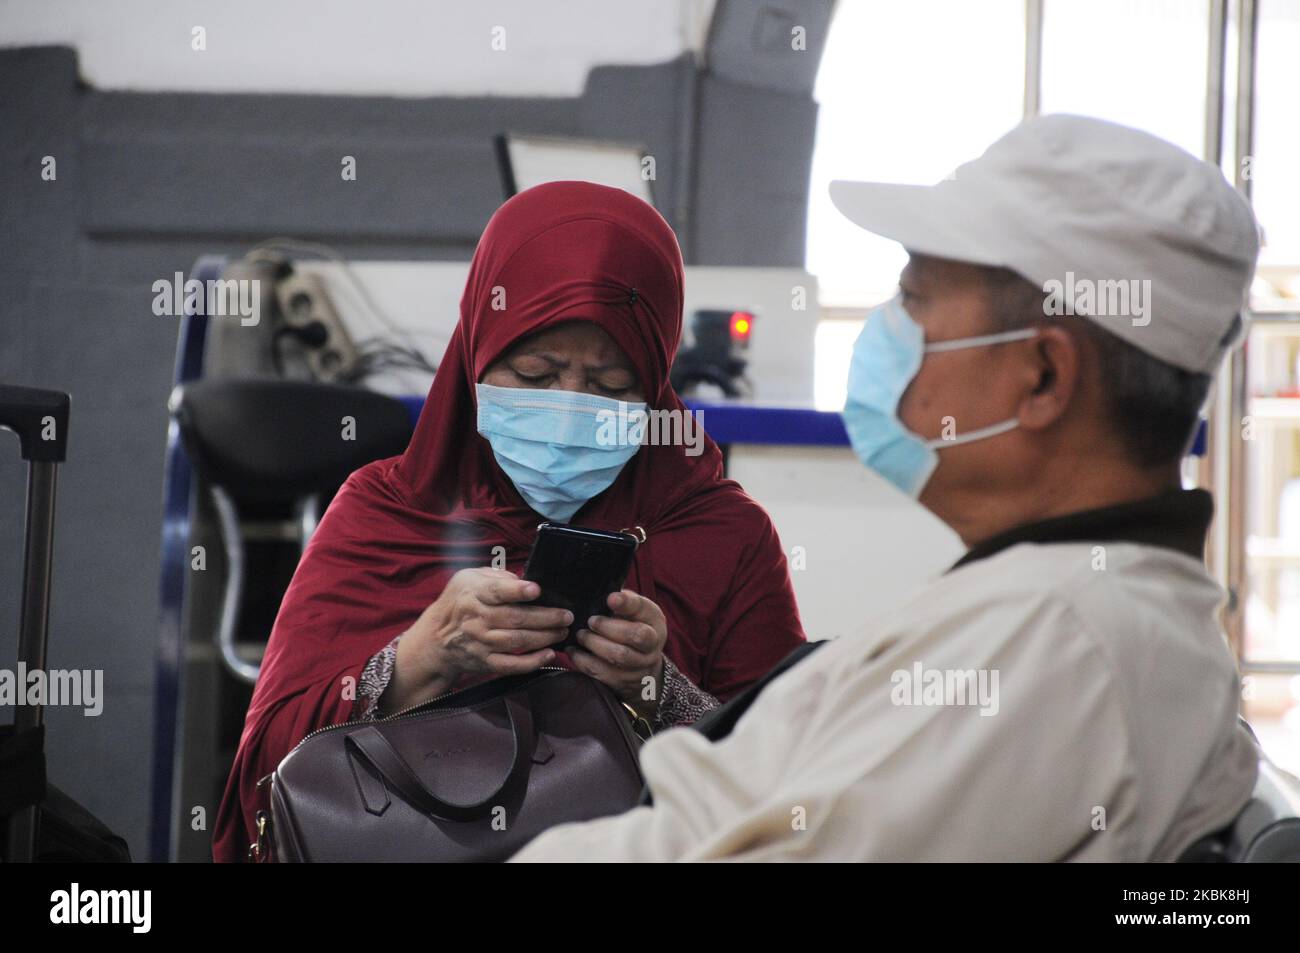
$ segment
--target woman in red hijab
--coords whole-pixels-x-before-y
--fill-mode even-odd
[[[587,460],[589,448],[558,454],[549,468],[516,454],[489,413],[530,388],[561,406],[643,401],[651,411],[687,412],[668,380],[682,329],[683,267],[674,233],[654,208],[624,191],[583,182],[555,182],[531,188],[507,201],[490,220],[474,255],[460,307],[460,317],[406,452],[354,471],[335,497],[313,535],[279,609],[216,823],[214,859],[244,861],[266,793],[256,786],[303,737],[319,727],[400,710],[472,680],[566,663],[597,678],[660,727],[687,722],[759,679],[803,640],[784,552],[767,514],[723,473],[721,452],[707,435],[696,446],[642,444],[604,471],[592,498],[572,500],[572,487],[592,487],[592,472],[555,477],[567,459]],[[564,516],[575,525],[610,530],[638,527],[645,533],[623,591],[610,597],[610,615],[593,617],[579,637],[580,647],[558,657],[548,646],[562,640],[569,620],[563,610],[528,605],[538,587],[518,578],[546,509]],[[643,678],[660,687],[653,701],[643,699]]]

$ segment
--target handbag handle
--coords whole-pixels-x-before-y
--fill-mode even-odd
[[[399,792],[411,803],[426,813],[453,820],[473,820],[480,816],[485,808],[498,799],[502,792],[526,772],[531,761],[536,740],[532,713],[528,705],[513,696],[507,696],[503,699],[511,727],[513,746],[511,767],[501,784],[484,798],[472,803],[460,804],[444,800],[429,790],[406,761],[377,727],[372,725],[347,735],[345,745],[368,761],[379,773],[381,778]]]

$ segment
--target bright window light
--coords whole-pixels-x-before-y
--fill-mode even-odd
[[[839,411],[843,409],[846,396],[846,386],[852,349],[864,322],[859,320],[824,320],[819,322],[815,333],[814,352],[814,397],[816,409],[822,410]]]
[[[820,109],[811,172],[806,267],[817,276],[822,305],[862,307],[890,297],[906,257],[897,244],[871,235],[841,217],[829,200],[828,183],[835,178],[929,184],[943,180],[960,162],[973,158],[1020,120],[1023,106],[1024,0],[919,0],[907,3],[840,3],[836,9],[814,91]]]

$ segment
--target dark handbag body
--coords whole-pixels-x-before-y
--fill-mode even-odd
[[[555,825],[619,813],[636,806],[643,783],[637,760],[639,743],[630,713],[604,686],[580,672],[546,669],[483,683],[376,721],[344,723],[311,733],[283,759],[270,778],[270,836],[277,861],[328,862],[333,861],[442,862],[499,861],[508,858],[543,831]]]

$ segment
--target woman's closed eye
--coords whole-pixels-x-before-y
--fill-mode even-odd
[[[597,380],[592,382],[594,389],[603,395],[616,398],[625,396],[631,393],[633,389],[631,383],[613,382],[604,382]]]
[[[622,397],[631,393],[633,389],[630,384],[610,384],[597,380],[593,380],[588,382],[588,392],[616,398]],[[528,375],[515,371],[515,375],[522,386],[543,389],[548,389],[557,383],[557,374]]]
[[[556,375],[552,373],[548,374],[532,375],[528,375],[515,370],[514,373],[516,377],[524,386],[533,387],[546,387],[555,380]]]

